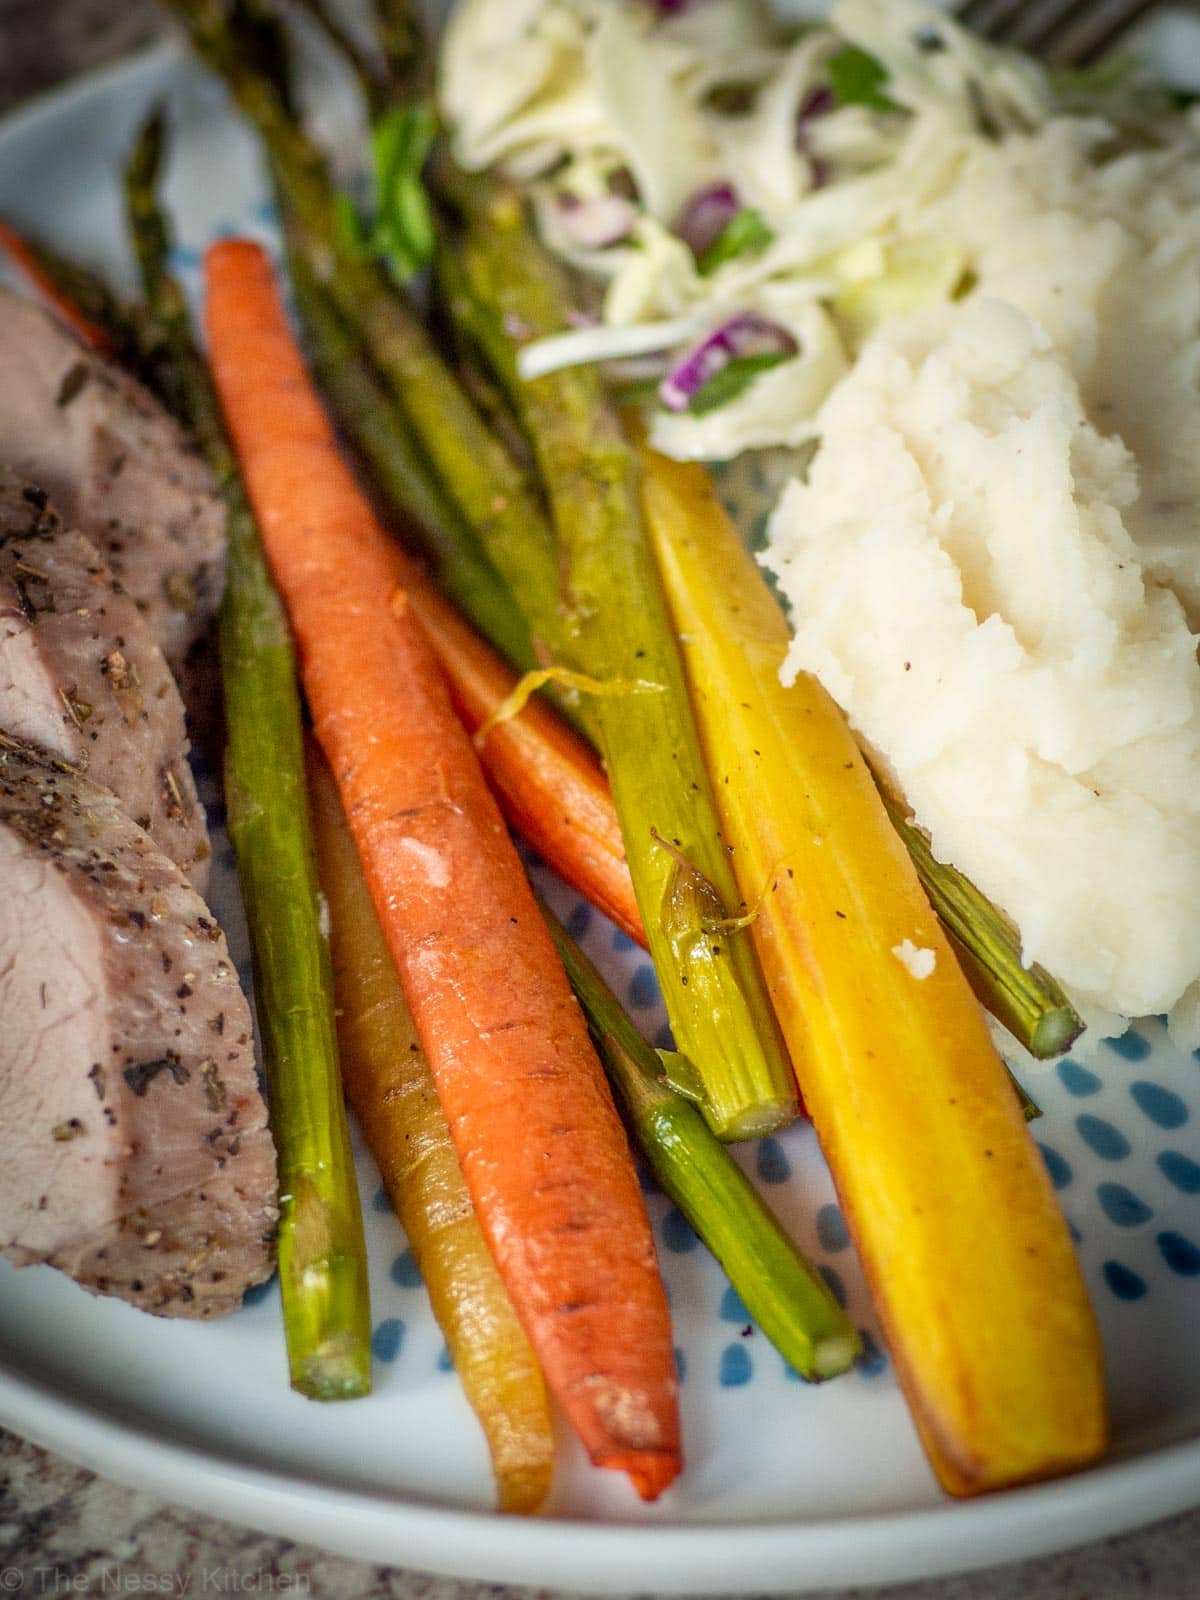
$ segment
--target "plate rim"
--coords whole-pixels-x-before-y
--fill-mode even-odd
[[[970,1500],[902,1511],[794,1521],[730,1519],[645,1525],[548,1517],[523,1519],[334,1484],[253,1465],[223,1452],[172,1442],[150,1428],[129,1423],[85,1399],[65,1397],[47,1383],[19,1374],[0,1362],[0,1422],[32,1441],[110,1479],[216,1517],[365,1561],[384,1562],[465,1580],[561,1587],[588,1594],[792,1594],[840,1586],[900,1583],[1030,1559],[1119,1534],[1187,1510],[1200,1502],[1200,1440],[1186,1440],[1063,1478]]]
[[[887,1584],[963,1572],[1049,1554],[1150,1524],[1200,1504],[1200,1435],[1098,1465],[1076,1475],[983,1498],[892,1512],[790,1520],[636,1523],[509,1517],[335,1484],[249,1464],[233,1454],[175,1442],[150,1428],[130,1423],[87,1398],[68,1395],[0,1359],[0,1424],[62,1457],[130,1488],[169,1498],[208,1515],[346,1555],[467,1580],[565,1587],[581,1593],[655,1592],[669,1594],[795,1593],[846,1585]],[[113,63],[88,71],[0,117],[0,161],[9,145],[93,103],[118,94],[146,95],[190,62],[181,39],[172,34]]]

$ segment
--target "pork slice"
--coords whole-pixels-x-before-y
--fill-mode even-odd
[[[46,489],[66,523],[92,538],[147,620],[173,671],[181,669],[190,650],[206,631],[220,602],[225,570],[225,512],[215,479],[185,435],[150,392],[121,370],[88,351],[53,316],[25,297],[0,289],[0,457],[22,477]]]
[[[21,1265],[49,1262],[92,1292],[118,1296],[148,1311],[167,1316],[210,1317],[234,1309],[246,1289],[270,1275],[277,1202],[274,1150],[255,1070],[250,1014],[220,929],[178,869],[130,819],[115,796],[62,763],[0,734],[0,1125],[5,1131],[6,1158],[0,1170],[0,1250]]]
[[[182,701],[166,662],[141,614],[112,578],[91,540],[63,526],[41,490],[27,487],[0,466],[0,728],[66,759],[118,795],[131,816],[180,867],[201,895],[206,892],[211,852],[204,816],[193,785]]]

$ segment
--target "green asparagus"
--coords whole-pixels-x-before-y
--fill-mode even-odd
[[[159,113],[142,130],[126,170],[127,209],[148,305],[169,354],[172,399],[179,415],[196,434],[225,495],[228,511],[229,568],[219,635],[227,726],[226,793],[229,825],[251,932],[257,1006],[280,1174],[281,1208],[278,1243],[282,1300],[292,1385],[315,1400],[364,1395],[370,1388],[370,1310],[361,1211],[338,1069],[328,948],[320,929],[317,879],[308,808],[296,666],[286,617],[274,587],[206,365],[194,343],[186,301],[167,267],[169,233],[155,193],[164,131]]]
[[[909,850],[931,904],[944,926],[967,977],[981,1002],[1036,1058],[1047,1059],[1065,1053],[1084,1029],[1084,1023],[1054,978],[1040,964],[1023,965],[1019,935],[1007,918],[958,870],[937,860],[925,834],[912,820],[910,810],[883,783],[879,784],[889,817]]]
[[[759,1135],[791,1117],[795,1106],[794,1080],[749,936],[744,930],[715,942],[707,923],[731,916],[740,902],[690,705],[684,674],[641,516],[636,461],[600,380],[592,369],[577,368],[524,384],[516,374],[517,328],[523,340],[562,326],[567,302],[558,269],[531,234],[519,199],[508,189],[483,181],[471,183],[467,234],[462,254],[475,303],[486,309],[493,332],[485,352],[526,429],[547,486],[569,600],[566,655],[570,665],[601,681],[648,685],[650,691],[596,698],[593,709],[640,907],[676,1041],[703,1079],[705,1113],[717,1133],[732,1138]]]
[[[593,1039],[639,1146],[667,1193],[725,1269],[751,1316],[795,1371],[810,1379],[824,1379],[849,1369],[862,1349],[859,1335],[823,1280],[796,1248],[725,1147],[717,1140],[693,1105],[666,1085],[661,1061],[635,1028],[597,970],[545,906],[543,913],[589,1024]]]

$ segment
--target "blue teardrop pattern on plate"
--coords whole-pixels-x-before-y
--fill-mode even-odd
[[[1105,1281],[1112,1292],[1118,1299],[1129,1302],[1141,1300],[1148,1292],[1148,1287],[1144,1279],[1137,1273],[1116,1260],[1110,1259],[1104,1263],[1102,1270]]]
[[[662,1192],[661,1188],[653,1171],[645,1160],[635,1151],[635,1165],[639,1186],[643,1194],[648,1195],[658,1194]]]
[[[270,1297],[277,1287],[278,1283],[277,1275],[274,1274],[264,1282],[247,1288],[242,1297],[242,1308],[251,1308],[260,1304]]]
[[[744,1326],[751,1321],[750,1314],[740,1294],[733,1285],[728,1285],[723,1293],[720,1305],[719,1314],[722,1321]]]
[[[1055,1190],[1061,1190],[1069,1186],[1073,1180],[1073,1171],[1066,1159],[1054,1148],[1044,1143],[1038,1142],[1038,1147]]]
[[[570,936],[577,941],[582,940],[587,934],[592,923],[593,915],[592,907],[588,903],[580,901],[572,910],[566,920],[565,927]]]
[[[768,1136],[759,1140],[756,1156],[756,1171],[760,1180],[767,1184],[779,1184],[787,1182],[791,1176],[791,1164],[783,1147],[777,1139]]]
[[[398,1286],[404,1288],[415,1288],[421,1285],[422,1279],[411,1248],[407,1248],[394,1259],[390,1272],[391,1280]]]
[[[1115,1226],[1126,1228],[1140,1226],[1154,1215],[1153,1209],[1124,1185],[1112,1182],[1104,1182],[1097,1187],[1097,1196],[1105,1215]]]
[[[681,1386],[686,1379],[687,1371],[687,1361],[686,1354],[682,1347],[677,1345],[673,1350],[677,1379]]]
[[[883,1349],[870,1331],[864,1328],[859,1328],[863,1349],[856,1370],[868,1378],[876,1377],[885,1371],[888,1365],[888,1359]]]
[[[816,1218],[816,1227],[818,1240],[822,1248],[829,1253],[836,1253],[847,1248],[850,1242],[848,1229],[839,1206],[834,1203],[827,1203],[819,1208]]]
[[[624,932],[618,929],[613,931],[611,947],[614,953],[628,953],[635,948],[634,941]]]
[[[1131,1030],[1122,1036],[1106,1039],[1104,1042],[1108,1049],[1123,1059],[1132,1062],[1144,1060],[1151,1052],[1151,1044],[1139,1034]]]
[[[173,242],[168,254],[168,261],[173,271],[178,274],[185,275],[191,272],[198,272],[202,265],[201,251],[193,247]]]
[[[1076,1118],[1076,1128],[1083,1141],[1094,1154],[1104,1160],[1114,1161],[1125,1159],[1130,1154],[1131,1146],[1124,1134],[1110,1122],[1094,1115],[1083,1114]]]
[[[1172,1150],[1167,1150],[1160,1153],[1156,1159],[1157,1164],[1167,1181],[1184,1194],[1193,1195],[1200,1193],[1200,1164],[1181,1152]]]
[[[817,1269],[839,1306],[845,1308],[847,1301],[846,1289],[840,1273],[833,1267],[824,1263],[819,1263]]]
[[[381,1362],[389,1363],[395,1360],[402,1346],[405,1330],[405,1325],[402,1319],[393,1317],[381,1320],[374,1330],[371,1339],[371,1348],[373,1356]]]
[[[631,1007],[638,1009],[646,1009],[656,1004],[659,998],[659,987],[653,966],[648,963],[642,963],[636,968],[628,985],[628,997]]]
[[[718,1380],[721,1386],[727,1388],[740,1387],[750,1382],[753,1375],[753,1365],[748,1351],[740,1344],[728,1344],[722,1352],[718,1372]]]
[[[661,1234],[665,1248],[672,1253],[677,1254],[687,1253],[695,1249],[700,1241],[688,1220],[678,1208],[672,1207],[666,1212],[661,1225]]]
[[[1172,1272],[1183,1277],[1200,1276],[1200,1250],[1194,1242],[1172,1229],[1158,1233],[1156,1243],[1165,1262]]]
[[[1188,1121],[1189,1113],[1185,1102],[1171,1090],[1159,1084],[1145,1080],[1140,1080],[1130,1085],[1130,1094],[1138,1108],[1158,1127],[1167,1130],[1174,1130]]]
[[[391,1200],[385,1187],[381,1185],[376,1191],[371,1202],[372,1210],[377,1213],[386,1214],[392,1210]]]
[[[1073,1096],[1084,1097],[1097,1093],[1102,1088],[1102,1080],[1094,1073],[1068,1057],[1058,1063],[1057,1074],[1064,1088]]]
[[[437,1367],[439,1371],[446,1373],[453,1372],[453,1362],[447,1346],[443,1342],[437,1360]]]

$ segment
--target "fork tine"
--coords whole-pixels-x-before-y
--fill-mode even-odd
[[[1159,4],[1161,0],[1114,0],[1111,4],[1094,6],[1089,16],[1054,48],[1051,58],[1055,63],[1083,67],[1095,62],[1112,51],[1133,28],[1136,23]]]
[[[967,0],[956,8],[956,19],[990,41],[1023,49],[1056,65],[1085,65],[1108,52],[1135,23],[1161,0]]]
[[[1026,0],[966,0],[965,4],[958,6],[955,11],[955,19],[962,25],[984,37],[999,39],[1015,13],[1019,12]]]
[[[1037,54],[1044,54],[1053,48],[1056,41],[1096,4],[1098,0],[1033,0],[1030,4],[1023,6],[1010,33],[1010,42],[1018,48]]]

